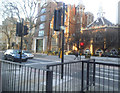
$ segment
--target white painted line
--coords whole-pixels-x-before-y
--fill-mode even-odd
[[[55,61],[55,62],[59,60],[54,60],[56,59],[52,60],[43,58],[39,58],[35,57],[35,59],[38,59],[46,61]]]
[[[100,73],[101,72],[103,71],[109,73],[107,72],[111,73],[118,74],[118,70],[117,72],[113,71],[110,71],[110,69],[108,70],[104,69],[100,69]],[[98,69],[98,71],[99,71],[99,70]]]
[[[97,91],[104,91],[105,90],[106,92],[109,87],[109,90],[108,91],[112,90],[113,92],[113,87],[109,85],[110,86],[106,85],[103,85],[96,82],[95,85],[96,86],[98,86],[96,87],[100,89]],[[118,87],[116,88],[115,86],[114,90],[117,91],[118,91]],[[103,89],[104,86],[104,90]],[[102,89],[103,90],[101,90],[101,89]],[[101,92],[101,93],[102,93],[103,92]]]
[[[95,76],[96,78],[105,79],[117,82],[119,82],[119,80],[117,80],[113,79],[100,76]]]
[[[30,65],[41,64],[39,63],[32,63],[28,64],[24,64],[26,65]]]
[[[96,71],[96,73],[100,74],[98,73],[103,74],[108,74],[108,73],[105,72],[103,73]],[[118,74],[114,74],[114,75],[109,73],[109,75],[110,76],[118,76]]]

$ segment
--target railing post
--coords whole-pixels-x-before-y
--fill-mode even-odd
[[[2,61],[0,61],[0,93],[2,93]]]
[[[52,91],[52,87],[53,75],[53,71],[47,71],[46,76],[46,89],[47,93],[53,92]]]
[[[120,67],[119,65],[118,68],[118,92],[120,93]],[[118,64],[120,65],[120,62],[119,64],[120,60],[120,59],[118,59]]]
[[[83,93],[83,89],[84,83],[83,85],[84,81],[84,78],[83,80],[84,76],[84,62],[82,62],[82,69],[81,82],[81,93]]]
[[[95,86],[95,70],[96,66],[95,63],[95,59],[93,59],[94,64],[93,65],[93,86]]]
[[[87,92],[89,88],[89,60],[87,63]]]

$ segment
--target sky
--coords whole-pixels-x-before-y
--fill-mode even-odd
[[[97,14],[100,7],[102,7],[103,11],[104,13],[105,11],[104,17],[110,21],[111,22],[115,24],[117,23],[118,16],[117,15],[117,11],[118,3],[120,0],[56,0],[58,1],[62,1],[66,3],[67,4],[73,4],[77,5],[80,1],[84,6],[85,4],[85,12],[89,12],[88,11],[93,13],[96,20],[97,17]]]
[[[103,9],[103,12],[105,12],[104,17],[110,21],[111,22],[115,24],[117,23],[117,19],[118,19],[117,15],[117,11],[118,3],[120,0],[55,0],[58,1],[62,1],[66,3],[67,4],[73,4],[78,5],[79,2],[83,4],[84,6],[85,4],[85,12],[89,12],[88,11],[92,13],[93,13],[95,18],[94,19],[98,18],[97,17],[97,14],[100,7],[104,8]],[[3,0],[0,0],[0,4],[1,2]],[[2,19],[0,16],[0,20]],[[2,22],[0,21],[0,25]]]

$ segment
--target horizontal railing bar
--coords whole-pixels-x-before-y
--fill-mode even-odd
[[[22,65],[22,64],[10,61],[6,60],[4,60],[0,59],[0,62],[11,63],[11,64]]]
[[[21,66],[28,67],[30,68],[37,69],[45,71],[51,71],[51,70],[43,68],[36,67],[28,65],[17,63],[9,61],[3,60],[0,59],[0,62],[4,62],[10,64]]]
[[[105,65],[109,66],[113,66],[120,67],[120,64],[108,63],[99,62],[95,61],[96,62],[90,62],[94,59],[90,59],[90,61],[88,60],[75,61],[62,63],[54,63],[46,65],[47,67],[59,65],[66,64],[70,64],[82,62],[87,63],[87,62],[97,64]],[[48,69],[41,68],[37,67],[30,66],[23,64],[13,62],[9,61],[3,60],[0,59],[0,61],[13,64],[16,65],[24,66],[32,68],[34,68],[42,70],[49,71]],[[50,71],[51,71],[52,70],[50,70]]]
[[[120,67],[120,64],[109,63],[97,62],[95,60],[95,65],[96,64],[109,66]],[[94,62],[90,62],[90,63],[94,63]]]
[[[90,62],[94,59],[90,60],[91,61],[87,60],[75,61],[62,63],[56,63],[48,64],[47,67],[53,66],[66,64],[70,64],[82,62],[87,63],[88,62],[94,64],[99,64],[103,65],[112,66],[120,67],[120,64],[108,63],[98,62],[94,61],[96,62]]]
[[[71,64],[76,63],[83,62],[87,63],[89,61],[87,60],[83,60],[79,61],[74,61],[62,63],[54,63],[46,65],[48,66],[53,66],[65,64]]]

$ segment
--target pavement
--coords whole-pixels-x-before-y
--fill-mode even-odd
[[[106,57],[92,56],[91,55],[91,59],[95,59],[96,62],[104,62],[111,63],[115,63],[119,64],[120,62],[120,58],[116,58]],[[53,55],[39,54],[33,54],[35,55],[35,59],[39,59],[51,61],[56,62],[61,62],[61,58],[60,58],[57,56]],[[74,60],[75,56],[73,55],[64,55],[64,62],[68,62],[75,61],[78,59]],[[88,60],[84,57],[86,56],[81,56],[82,61],[83,60]],[[80,56],[79,57],[80,59]]]

